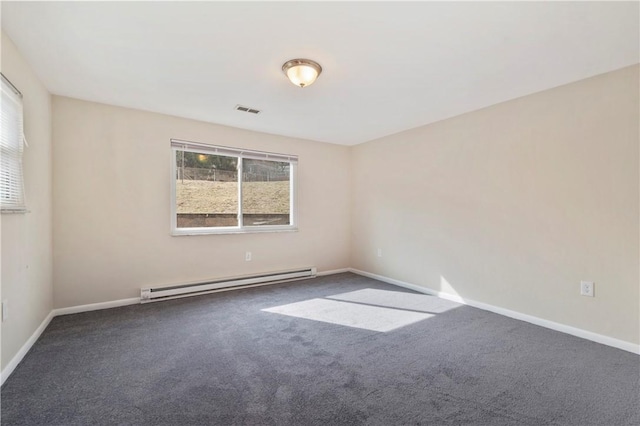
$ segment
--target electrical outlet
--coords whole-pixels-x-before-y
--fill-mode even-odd
[[[584,296],[593,297],[594,297],[594,290],[595,284],[592,282],[585,281],[581,281],[580,286],[580,294]]]
[[[377,255],[378,257],[382,257],[382,250],[383,249],[379,248],[377,250]]]
[[[147,288],[142,288],[141,291],[141,297],[140,295],[141,300],[150,300],[151,298],[151,289]]]
[[[3,323],[8,317],[8,302],[7,300],[3,300],[1,304],[1,308],[2,312],[1,316]]]
[[[245,261],[251,261],[252,259],[252,253],[248,251],[245,254]]]

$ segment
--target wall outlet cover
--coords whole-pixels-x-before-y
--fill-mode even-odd
[[[595,285],[593,282],[585,281],[581,281],[580,288],[580,294],[584,296],[593,297],[594,297],[594,289]]]

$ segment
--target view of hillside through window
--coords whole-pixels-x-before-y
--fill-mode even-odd
[[[176,153],[176,208],[178,228],[239,226],[238,213],[241,204],[243,226],[290,225],[290,163],[264,160],[242,159],[242,203],[239,202],[239,180],[238,171],[239,159],[236,157],[208,154],[179,150]]]
[[[290,224],[289,216],[290,212],[290,163],[245,159],[243,163],[242,196],[243,222],[245,226],[266,225],[286,225]]]

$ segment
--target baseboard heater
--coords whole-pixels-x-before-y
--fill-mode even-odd
[[[316,277],[316,267],[307,268],[273,272],[219,279],[214,280],[161,287],[142,288],[140,297],[141,303],[145,303],[176,298],[200,295],[223,290],[228,290],[234,288],[251,287]]]

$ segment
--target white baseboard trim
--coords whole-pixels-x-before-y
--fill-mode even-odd
[[[74,306],[63,308],[54,309],[52,313],[54,317],[57,316],[92,311],[124,306],[136,304],[140,304],[140,298],[139,297],[135,298],[122,299],[113,301],[96,303],[83,305]]]
[[[336,274],[341,273],[349,272],[352,270],[349,268],[340,268],[342,269],[337,269],[324,271],[318,272],[315,274],[318,276],[323,276]]]
[[[44,331],[54,317],[92,311],[112,308],[136,304],[140,304],[140,298],[134,298],[122,299],[113,301],[96,303],[53,309],[24,344],[3,370],[0,373],[0,385],[4,384],[5,380],[8,378]],[[316,276],[323,276],[347,272],[349,272],[351,268],[344,268],[340,269],[317,272]]]
[[[51,311],[34,332],[0,373],[0,385],[4,384],[5,380],[9,377],[31,348],[35,343],[54,317],[53,311]]]
[[[140,303],[140,298],[134,298],[122,299],[113,301],[96,303],[53,309],[11,360],[4,369],[0,373],[0,385],[4,384],[5,380],[9,377],[14,370],[35,343],[54,317],[85,312],[138,304]],[[349,267],[340,269],[317,272],[317,276],[322,276],[340,273],[349,272]]]
[[[64,315],[91,311],[111,308],[135,304],[141,303],[139,298],[132,298],[113,301],[68,307],[66,308],[53,309],[46,317],[34,332],[5,367],[0,374],[0,385],[4,384],[6,380],[12,373],[41,335],[54,317]]]
[[[86,312],[91,311],[131,305],[140,303],[140,298],[136,297],[136,298],[121,299],[119,300],[82,305],[73,306],[64,308],[60,308],[52,310],[53,317],[64,315]],[[330,270],[315,273],[318,276],[323,276],[341,273],[350,272],[351,268],[344,268],[340,269]],[[235,289],[237,288],[229,288],[229,290]]]
[[[606,336],[533,316],[464,298],[384,276],[352,268],[338,269],[318,272],[316,276],[323,276],[341,273],[350,272],[422,293],[431,295],[481,309],[571,335],[634,353],[640,355],[640,345]],[[4,383],[38,339],[54,317],[58,316],[85,312],[131,305],[140,303],[139,297],[105,302],[53,309],[2,371],[0,373],[0,386]]]
[[[417,285],[360,270],[353,268],[349,268],[350,271],[356,274],[371,278],[390,284],[395,285],[423,293],[435,296],[488,311],[550,329],[627,351],[636,354],[640,354],[640,345],[599,334],[585,330],[522,313],[480,302],[464,298]]]

